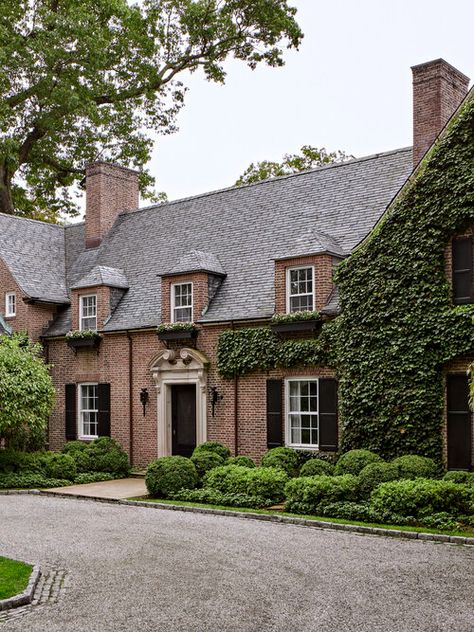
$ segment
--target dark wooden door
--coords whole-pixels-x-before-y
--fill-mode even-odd
[[[195,385],[172,385],[172,454],[190,457],[196,445],[196,389]]]
[[[468,376],[463,374],[448,374],[447,379],[447,432],[448,454],[448,469],[470,469],[472,461],[472,429],[471,412],[469,406],[469,387]]]

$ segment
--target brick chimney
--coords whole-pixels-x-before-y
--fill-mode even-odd
[[[86,248],[96,248],[110,229],[121,211],[138,208],[139,202],[139,187],[138,180],[139,172],[116,164],[102,162],[98,162],[86,166],[86,201],[85,234]]]
[[[469,78],[442,59],[438,59],[412,67],[413,79],[413,164],[417,165],[467,94],[469,82]]]

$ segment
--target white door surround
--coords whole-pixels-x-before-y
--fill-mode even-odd
[[[171,386],[178,384],[196,384],[196,440],[197,446],[207,440],[207,370],[210,363],[207,357],[199,351],[189,348],[183,348],[178,351],[170,349],[160,351],[150,364],[150,370],[156,386],[157,396],[157,421],[158,457],[172,455],[171,414]]]

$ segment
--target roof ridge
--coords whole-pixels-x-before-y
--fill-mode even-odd
[[[11,218],[18,220],[32,222],[63,229],[67,227],[62,224],[56,224],[42,220],[33,219],[33,218],[17,216],[17,215],[0,212],[0,217],[4,217]]]
[[[238,186],[234,185],[222,188],[161,203],[124,211],[119,214],[119,216],[125,216],[134,214],[139,212],[153,210],[178,204],[188,201],[207,197],[231,191],[244,189],[258,186],[269,183],[278,182],[290,178],[294,178],[316,172],[322,172],[327,170],[346,166],[351,164],[373,160],[380,157],[405,152],[412,151],[412,145],[384,152],[380,152],[338,163],[334,163],[299,172],[276,177],[272,177],[260,181]]]

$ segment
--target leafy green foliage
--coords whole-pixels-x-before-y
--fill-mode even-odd
[[[460,471],[449,471],[444,475],[443,480],[446,480],[462,484],[466,484],[474,487],[474,472]]]
[[[230,456],[230,449],[226,446],[221,443],[214,441],[208,441],[199,445],[195,448],[193,452],[193,456],[199,454],[203,452],[212,452],[216,454],[225,460]]]
[[[74,480],[77,474],[77,470],[75,461],[70,455],[52,452],[46,452],[41,454],[39,458],[42,470],[47,478]]]
[[[416,455],[404,455],[393,460],[391,463],[399,469],[400,478],[413,479],[418,477],[427,478],[434,478],[438,476],[439,472],[439,468],[433,460],[429,458]]]
[[[357,477],[350,474],[346,474],[342,476],[330,476],[324,475],[295,478],[290,480],[285,487],[285,495],[286,499],[285,510],[290,512],[295,511],[295,507],[301,508],[299,504],[304,504],[309,513],[317,513],[319,505],[324,502],[325,504],[342,501],[350,501],[357,500],[357,486],[358,482]]]
[[[7,445],[15,440],[15,435],[22,434],[25,438],[25,444],[29,435],[44,436],[45,431],[54,400],[54,387],[46,365],[41,355],[42,351],[41,346],[37,344],[32,344],[22,335],[15,335],[10,337],[0,335],[0,439],[4,439]]]
[[[303,464],[300,471],[300,476],[304,477],[309,476],[325,475],[330,476],[334,474],[334,465],[324,460],[315,458],[316,459],[310,459]]]
[[[161,323],[157,328],[157,333],[179,332],[184,331],[184,332],[189,331],[193,331],[197,328],[194,323],[184,322],[178,322],[174,323]]]
[[[150,495],[156,497],[163,497],[167,498],[169,495],[174,494],[181,489],[192,489],[196,486],[198,479],[196,468],[191,460],[181,456],[170,456],[157,459],[149,464],[146,474],[145,481],[147,489]]]
[[[449,481],[418,478],[414,480],[401,480],[383,483],[372,492],[371,503],[376,510],[412,516],[416,517],[441,512],[474,514],[474,491],[471,487]]]
[[[310,320],[318,320],[322,317],[318,311],[314,311],[304,310],[305,311],[294,312],[287,314],[273,314],[271,321],[273,323],[285,323],[302,322]]]
[[[336,463],[335,472],[336,475],[348,474],[357,475],[370,463],[379,462],[382,460],[379,455],[365,449],[357,449],[355,450],[351,450],[341,455]]]
[[[226,0],[222,2],[194,0],[147,0],[132,4],[124,0],[83,0],[79,2],[48,2],[40,0],[34,3],[18,2],[4,3],[1,10],[2,53],[0,69],[0,124],[4,132],[0,146],[0,210],[55,220],[60,212],[77,213],[77,206],[68,188],[83,179],[85,165],[99,158],[141,168],[148,162],[153,145],[145,130],[155,130],[165,134],[174,132],[176,116],[184,102],[185,88],[178,79],[180,74],[202,69],[208,80],[223,83],[226,75],[223,64],[230,56],[254,68],[261,62],[275,67],[283,64],[282,47],[298,47],[303,36],[294,18],[296,11],[284,0]],[[141,175],[142,194],[150,198],[153,178],[144,170]]]
[[[202,503],[216,505],[235,507],[262,508],[271,505],[273,501],[257,496],[250,496],[245,494],[235,493],[223,493],[217,490],[209,488],[201,488],[203,489],[182,490],[170,496],[171,499],[183,501]]]
[[[239,455],[239,456],[229,458],[226,463],[228,465],[236,465],[241,467],[254,468],[256,467],[255,463],[252,459],[248,457],[243,455]]]
[[[251,164],[237,181],[235,185],[240,186],[276,177],[292,174],[311,169],[345,161],[354,157],[346,155],[343,151],[328,152],[325,148],[316,148],[309,145],[303,145],[300,150],[301,154],[286,154],[281,163],[266,160]]]
[[[89,472],[85,473],[81,473],[76,476],[74,480],[74,484],[86,484],[104,481],[114,480],[118,476],[105,472]]]
[[[291,478],[298,474],[298,457],[295,450],[291,448],[282,446],[270,449],[263,457],[261,463],[262,467],[275,467],[283,469]]]
[[[464,230],[474,219],[472,192],[474,188],[474,123],[474,103],[471,97],[426,157],[410,183],[395,201],[366,241],[336,270],[336,281],[340,292],[342,312],[335,322],[333,341],[339,380],[341,421],[343,429],[342,449],[368,448],[387,458],[415,452],[440,462],[442,458],[443,381],[442,366],[457,356],[474,352],[473,305],[454,307],[445,267],[444,252],[451,236]]]
[[[98,340],[102,338],[101,334],[94,330],[85,329],[83,330],[77,330],[69,331],[66,335],[66,340]]]
[[[75,462],[78,473],[93,472],[107,472],[114,475],[116,478],[127,476],[130,471],[130,467],[127,454],[116,441],[108,437],[102,437],[89,443],[78,441],[73,441],[66,443],[62,450],[64,454],[70,455]]]
[[[234,465],[225,465],[213,469],[207,473],[204,479],[204,487],[214,489],[224,493],[230,493],[243,494],[251,496],[257,496],[277,502],[284,498],[284,488],[288,478],[287,474],[282,470],[278,468],[251,468]]]
[[[359,482],[358,487],[360,494],[363,498],[368,498],[373,490],[379,485],[384,482],[400,479],[400,471],[396,464],[381,461],[370,463],[363,468],[359,474]]]
[[[19,474],[11,473],[9,474],[0,474],[0,489],[41,489],[67,486],[71,486],[71,481],[64,479],[54,479],[48,478],[40,474],[29,473]]]
[[[199,477],[201,480],[208,471],[223,464],[224,464],[224,460],[220,455],[215,452],[201,450],[191,456],[191,460],[194,464]]]

